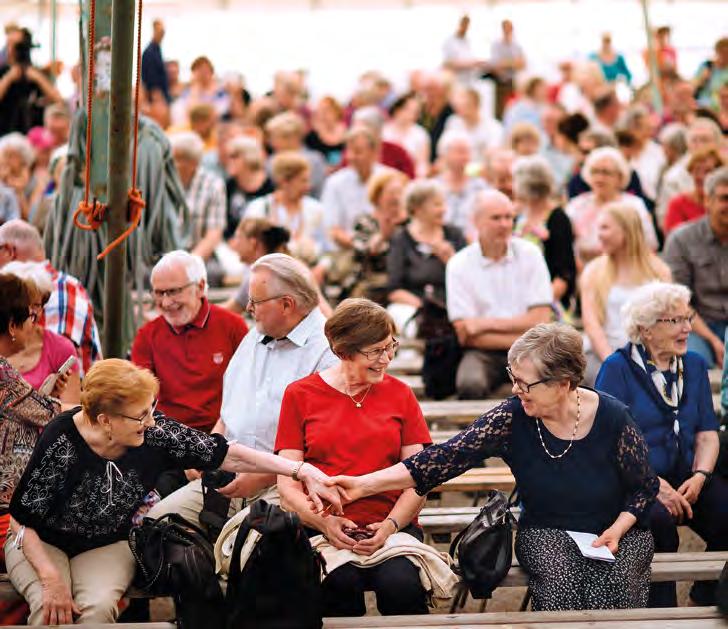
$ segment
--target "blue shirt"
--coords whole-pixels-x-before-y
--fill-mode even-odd
[[[676,410],[670,407],[662,398],[648,374],[630,358],[631,343],[608,356],[601,368],[595,385],[598,390],[611,394],[629,407],[646,440],[649,450],[649,462],[658,475],[670,479],[681,480],[691,471],[694,455],[695,433],[719,429],[713,406],[711,390],[705,360],[697,353],[687,352],[683,358],[684,375],[683,392]],[[679,433],[675,434],[674,425],[677,418]]]

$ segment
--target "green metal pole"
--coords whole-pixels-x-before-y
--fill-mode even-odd
[[[134,33],[134,0],[113,0],[112,6],[111,85],[110,96],[109,139],[107,242],[111,242],[127,228],[127,205],[130,176],[131,101]],[[105,358],[124,357],[123,328],[124,322],[126,286],[126,242],[124,241],[105,258],[104,326],[103,351]]]

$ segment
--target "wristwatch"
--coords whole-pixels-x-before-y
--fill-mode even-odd
[[[693,476],[697,474],[702,474],[705,478],[705,482],[708,482],[711,478],[713,473],[705,470],[694,470],[693,472]]]

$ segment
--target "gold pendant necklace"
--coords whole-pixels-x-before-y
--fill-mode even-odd
[[[352,401],[355,405],[356,408],[361,408],[364,400],[368,394],[372,386],[371,383],[367,388],[362,397],[358,402],[353,395],[349,391],[348,387],[345,385],[346,394]]]

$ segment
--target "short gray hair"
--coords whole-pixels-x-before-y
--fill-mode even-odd
[[[286,254],[278,253],[273,253],[261,256],[251,267],[251,272],[266,270],[277,284],[281,293],[289,295],[294,299],[299,310],[308,313],[318,305],[319,296],[308,269],[302,262]]]
[[[255,170],[259,170],[263,168],[265,164],[265,154],[262,146],[256,139],[246,136],[239,136],[230,140],[227,144],[227,148],[228,152],[234,152],[239,154],[246,165]]]
[[[619,150],[615,148],[606,146],[595,149],[589,153],[585,160],[581,173],[584,180],[591,186],[591,170],[595,163],[604,159],[611,160],[619,172],[621,179],[621,189],[626,188],[629,182],[631,170],[627,161]]]
[[[628,130],[632,130],[636,128],[641,121],[649,116],[649,112],[646,107],[640,104],[636,104],[628,108],[624,113],[621,120],[621,128]]]
[[[664,315],[677,304],[690,304],[691,291],[685,285],[654,281],[639,287],[628,302],[622,307],[621,314],[624,327],[631,341],[635,343],[642,343],[642,330],[652,327],[660,317]]]
[[[43,241],[39,232],[35,226],[20,219],[13,219],[0,225],[0,245],[12,245],[23,258],[32,257],[45,254]]]
[[[687,141],[686,134],[687,128],[683,124],[674,122],[666,125],[659,133],[658,138],[661,145],[671,148],[677,155],[684,155],[687,151]]]
[[[359,108],[352,114],[352,125],[362,124],[373,129],[378,137],[381,134],[385,121],[384,115],[378,107],[372,105]]]
[[[728,166],[723,166],[711,172],[705,179],[704,186],[707,197],[712,197],[716,194],[717,186],[728,186]]]
[[[452,130],[444,132],[437,144],[437,154],[439,157],[443,157],[453,145],[459,142],[467,144],[468,148],[472,151],[474,147],[472,140],[469,134],[462,130]]]
[[[173,133],[169,137],[170,144],[173,152],[179,152],[183,157],[199,163],[204,155],[204,144],[201,138],[195,132],[189,131],[181,131],[183,132]]]
[[[583,379],[586,366],[586,360],[583,350],[583,342],[581,334],[571,326],[563,323],[547,323],[534,326],[515,341],[508,352],[508,364],[518,364],[524,359],[531,360],[539,375],[543,379],[558,381],[569,380],[571,390],[575,389]]]
[[[379,145],[380,139],[377,131],[371,126],[365,123],[357,122],[345,133],[345,141],[347,144],[358,138],[364,138],[373,150]]]
[[[17,153],[28,167],[31,167],[35,159],[35,152],[31,143],[24,135],[18,132],[12,132],[0,138],[0,156],[3,156],[7,151]]]
[[[2,269],[2,273],[11,274],[24,280],[32,282],[40,293],[45,294],[52,294],[54,285],[50,274],[45,267],[44,263],[40,262],[23,262],[15,260],[8,263]]]
[[[513,187],[516,197],[530,201],[542,200],[551,196],[555,188],[555,182],[552,170],[547,160],[541,154],[518,158],[513,166]]]
[[[204,293],[207,294],[207,273],[204,261],[200,256],[192,254],[183,250],[174,250],[163,255],[153,268],[151,274],[151,279],[153,280],[155,273],[163,269],[167,269],[179,265],[185,269],[189,282],[197,283],[202,280],[205,282],[204,287]]]
[[[430,180],[423,179],[410,182],[407,186],[404,193],[404,206],[409,216],[412,216],[414,212],[434,197],[438,195],[444,196],[444,189],[441,183],[435,180]]]

